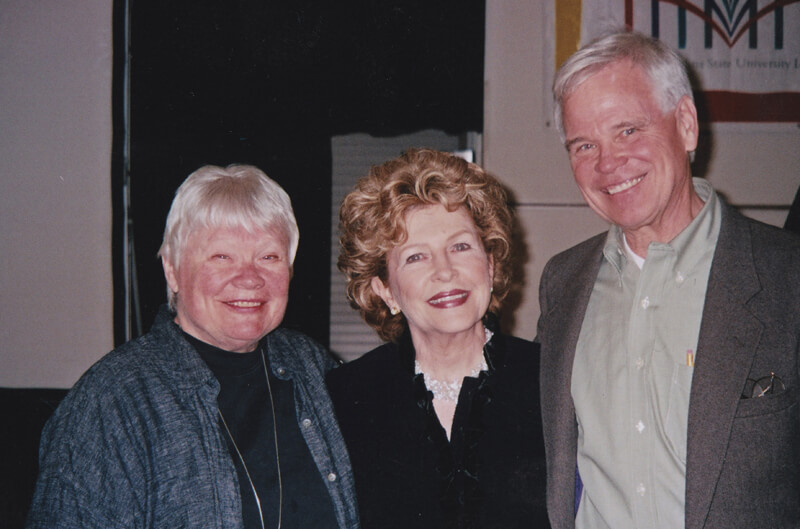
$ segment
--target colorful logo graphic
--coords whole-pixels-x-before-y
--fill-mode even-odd
[[[651,32],[654,37],[660,37],[661,4],[670,4],[678,7],[677,17],[678,47],[685,48],[687,40],[687,16],[692,15],[704,21],[704,48],[713,48],[715,33],[727,47],[732,48],[745,34],[748,47],[754,49],[759,47],[758,34],[759,24],[770,24],[774,25],[773,42],[769,43],[776,50],[782,50],[784,46],[784,8],[791,4],[800,2],[800,0],[781,0],[770,2],[759,8],[757,0],[706,0],[702,2],[694,3],[684,0],[653,0],[651,4]],[[633,13],[633,0],[626,0],[626,15]],[[768,43],[761,43],[762,48]]]

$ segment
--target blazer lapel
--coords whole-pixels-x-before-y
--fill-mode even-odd
[[[752,363],[763,326],[745,305],[760,289],[754,266],[749,232],[744,218],[723,204],[723,221],[711,269],[701,325],[696,362],[691,391],[688,423],[686,489],[686,529],[701,528],[708,514],[713,495],[724,461],[734,417],[744,385]]]
[[[592,243],[581,248],[582,252],[571,254],[569,259],[571,263],[578,263],[577,267],[566,271],[559,284],[564,288],[558,294],[557,301],[546,316],[552,339],[551,349],[559,353],[555,355],[550,355],[551,359],[556,357],[555,364],[548,366],[557,370],[558,377],[561,382],[558,388],[564,391],[571,404],[570,388],[572,367],[577,343],[588,303],[602,260],[602,250],[605,244],[605,234],[593,238]]]
[[[550,294],[556,301],[543,316],[547,330],[546,351],[543,350],[541,368],[542,412],[548,458],[548,494],[554,527],[574,527],[575,476],[577,441],[577,427],[574,407],[571,395],[571,378],[576,346],[589,300],[602,258],[602,249],[605,243],[605,236],[601,235],[570,254],[565,262],[559,264],[563,268],[557,269],[559,292]]]

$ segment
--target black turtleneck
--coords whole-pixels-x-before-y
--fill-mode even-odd
[[[283,493],[282,528],[328,528],[337,526],[331,500],[322,477],[308,449],[297,422],[292,381],[278,379],[268,367],[268,356],[262,353],[266,347],[263,343],[254,352],[240,353],[230,352],[213,346],[184,333],[219,382],[218,407],[243,458],[260,500],[266,528],[278,527],[279,483],[272,408],[267,383],[268,376],[274,402]],[[261,528],[256,501],[244,467],[231,439],[220,419],[220,426],[236,468],[241,492],[244,528]]]

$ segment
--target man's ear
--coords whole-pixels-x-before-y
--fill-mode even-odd
[[[699,127],[696,107],[689,96],[684,95],[678,103],[675,111],[676,123],[680,135],[684,143],[685,149],[688,153],[696,150],[698,142],[699,131]]]
[[[161,259],[165,277],[168,287],[172,292],[177,293],[178,291],[178,283],[176,270],[172,263],[165,257],[163,255]]]

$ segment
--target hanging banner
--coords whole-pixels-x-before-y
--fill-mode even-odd
[[[698,92],[696,97],[701,116],[709,121],[770,122],[800,122],[800,0],[765,1],[749,0],[556,0],[554,4],[555,39],[554,62],[557,66],[581,45],[614,28],[628,28],[648,34],[669,44],[685,57],[691,69]]]

